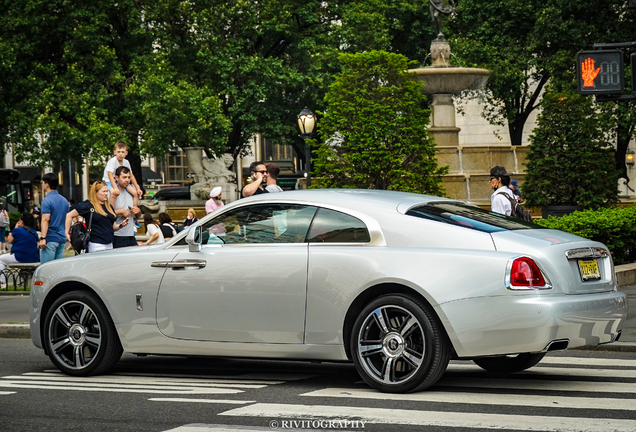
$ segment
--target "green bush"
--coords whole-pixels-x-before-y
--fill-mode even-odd
[[[556,229],[574,234],[586,238],[604,243],[609,249],[616,265],[636,262],[636,205],[624,208],[607,208],[594,211],[594,210],[577,211],[569,215],[558,218],[551,216],[547,219],[540,219],[535,222],[547,228]]]

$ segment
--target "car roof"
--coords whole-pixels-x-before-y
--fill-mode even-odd
[[[300,190],[261,194],[239,200],[232,203],[240,205],[247,202],[292,201],[329,205],[362,210],[397,208],[409,208],[415,205],[422,204],[433,201],[456,201],[441,197],[414,193],[368,189],[310,189],[308,190]]]

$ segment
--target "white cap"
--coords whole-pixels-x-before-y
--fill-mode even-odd
[[[210,197],[217,197],[222,192],[222,188],[219,186],[215,187],[210,191]]]

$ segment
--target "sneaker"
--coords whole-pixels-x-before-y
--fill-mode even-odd
[[[134,221],[134,223],[137,228],[141,228],[142,226],[138,221],[136,218]]]

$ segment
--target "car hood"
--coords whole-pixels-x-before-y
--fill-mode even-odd
[[[547,274],[553,286],[567,294],[584,294],[588,293],[612,291],[616,289],[616,281],[613,264],[610,256],[599,258],[597,260],[602,279],[582,282],[579,266],[579,259],[567,259],[566,252],[577,249],[601,248],[609,252],[608,248],[604,244],[558,230],[544,229],[530,229],[525,230],[504,231],[491,233],[496,250],[517,253],[537,259],[538,263]]]

